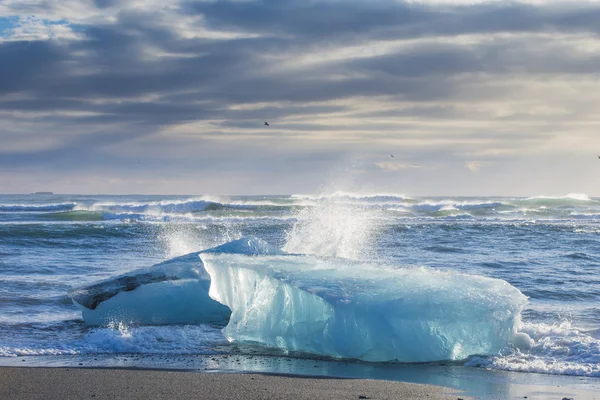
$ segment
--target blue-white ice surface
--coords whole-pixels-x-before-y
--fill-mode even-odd
[[[413,362],[462,359],[474,354],[494,354],[512,343],[523,342],[522,334],[517,334],[521,312],[528,300],[519,290],[502,280],[426,268],[402,268],[357,262],[336,258],[323,258],[301,255],[289,255],[257,238],[245,238],[208,250],[184,256],[95,285],[72,291],[70,296],[81,306],[84,320],[91,325],[119,321],[149,324],[222,322],[227,324],[223,331],[230,341],[261,343],[266,346],[330,356],[375,361]]]
[[[69,295],[82,311],[82,317],[88,325],[103,325],[118,322],[141,325],[188,324],[213,323],[227,323],[231,312],[228,307],[211,299],[208,295],[210,284],[210,278],[198,256],[200,252],[195,252],[160,263],[148,268],[139,269],[95,284],[70,290]],[[254,238],[242,238],[205,251],[210,252],[245,254],[283,254],[280,250],[264,241]]]

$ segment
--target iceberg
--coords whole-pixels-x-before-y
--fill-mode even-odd
[[[258,256],[252,257],[233,254],[201,253],[200,257],[211,279],[209,297],[231,308],[231,316],[223,332],[230,341],[254,342],[271,347],[335,357],[375,361],[419,362],[446,360],[460,360],[475,354],[495,354],[517,338],[521,312],[528,299],[516,288],[502,280],[426,268],[396,268],[341,259],[291,255]]]
[[[185,324],[218,324],[229,341],[259,344],[268,347],[332,357],[376,361],[421,362],[464,359],[472,355],[496,354],[507,346],[522,343],[524,333],[518,333],[521,312],[528,300],[519,290],[503,280],[421,267],[400,268],[333,257],[321,257],[287,253],[254,236],[230,242],[214,248],[192,253],[90,285],[74,289],[68,294],[81,310],[84,321],[91,325],[106,325],[117,322],[140,325]]]
[[[89,325],[106,325],[116,321],[139,325],[220,323],[225,324],[229,319],[230,311],[228,307],[210,298],[208,294],[210,285],[210,279],[198,255],[204,252],[232,253],[237,254],[284,254],[281,250],[258,238],[251,237],[237,240],[209,249],[174,258],[147,268],[138,269],[94,284],[72,289],[68,294],[76,305],[81,309],[84,322]]]

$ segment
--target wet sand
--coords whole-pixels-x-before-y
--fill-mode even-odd
[[[0,399],[20,400],[25,399],[144,399],[201,399],[210,400],[237,399],[241,400],[256,399],[410,399],[452,400],[470,398],[450,388],[428,385],[377,380],[323,378],[256,374],[203,373],[184,371],[84,368],[0,367]]]

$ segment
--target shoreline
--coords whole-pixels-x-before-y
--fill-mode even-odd
[[[248,373],[207,373],[188,371],[158,370],[119,368],[27,367],[0,367],[0,398],[15,400],[41,398],[48,400],[69,399],[155,399],[159,400],[199,398],[209,400],[216,399],[308,399],[422,399],[441,400],[472,399],[459,391],[445,387],[412,383],[365,379],[352,379],[329,377],[317,377]]]
[[[555,399],[600,400],[600,378],[501,371],[450,365],[375,365],[313,360],[297,360],[287,369],[276,363],[258,369],[237,359],[228,365],[221,364],[219,368],[207,368],[207,359],[196,365],[184,363],[176,357],[168,357],[159,365],[153,357],[148,364],[123,356],[117,358],[109,357],[95,361],[69,357],[59,363],[42,357],[13,358],[11,363],[6,359],[0,361],[0,398],[21,399],[103,398],[118,399],[176,398],[237,399],[247,398],[270,399],[296,398],[305,399],[357,399],[361,396],[374,399],[499,399]],[[273,357],[277,360],[288,362],[289,358]],[[361,393],[361,388],[369,388],[369,392]],[[98,388],[111,388],[107,393]],[[208,394],[202,394],[201,389],[206,390]],[[129,364],[119,363],[125,359]]]

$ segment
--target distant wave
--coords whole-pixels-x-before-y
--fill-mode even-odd
[[[289,197],[294,199],[321,200],[351,200],[356,201],[379,202],[392,202],[405,200],[410,198],[402,194],[379,193],[373,194],[362,194],[342,191],[339,191],[329,194],[312,195],[306,194],[294,194]]]
[[[97,211],[78,210],[74,211],[61,211],[42,214],[41,218],[60,221],[97,221],[104,220],[104,216],[102,212]]]
[[[88,211],[101,211],[117,213],[123,213],[127,212],[134,213],[153,214],[157,215],[163,213],[181,214],[208,211],[231,210],[236,210],[277,209],[281,207],[288,207],[293,204],[281,204],[271,201],[266,200],[250,201],[246,200],[240,201],[230,201],[218,202],[201,198],[195,199],[163,201],[140,203],[133,202],[127,203],[97,203],[87,206],[78,205],[75,210]]]
[[[570,193],[565,196],[535,196],[527,198],[526,200],[530,200],[547,199],[551,200],[570,199],[582,201],[593,201],[588,195],[581,193]]]
[[[588,195],[580,193],[572,193],[565,196],[537,196],[526,198],[521,201],[527,204],[554,206],[560,206],[562,205],[567,206],[590,205],[599,205],[600,201],[592,199]]]
[[[95,203],[90,206],[78,206],[75,210],[96,211],[121,212],[138,212],[149,213],[153,212],[157,213],[164,212],[180,213],[185,212],[203,211],[215,203],[201,199],[189,199],[187,200],[169,200],[141,203],[136,202],[120,203],[113,202],[99,203]]]
[[[509,204],[498,201],[448,201],[446,200],[437,202],[428,200],[423,202],[417,203],[410,206],[412,209],[426,211],[434,211],[467,210],[488,209],[492,209],[504,206],[508,206]]]
[[[74,211],[61,211],[41,214],[39,218],[50,221],[79,222],[108,221],[139,222],[168,222],[172,221],[181,222],[224,222],[237,223],[245,221],[256,220],[291,221],[295,219],[293,216],[285,215],[266,215],[255,213],[250,213],[236,214],[228,213],[223,215],[197,214],[191,212],[185,213],[176,213],[156,212],[146,214],[142,212],[113,212],[99,211],[78,210]]]
[[[0,204],[0,224],[5,223],[2,219],[16,222],[40,220],[45,221],[83,222],[88,221],[160,222],[179,221],[200,221],[204,218],[235,221],[268,217],[281,220],[294,218],[301,209],[314,209],[317,214],[322,214],[335,208],[354,207],[361,215],[400,219],[405,218],[446,219],[497,219],[501,221],[519,220],[560,221],[594,221],[600,219],[600,201],[592,199],[587,195],[574,193],[561,197],[539,196],[526,198],[472,197],[434,197],[412,198],[401,194],[385,193],[363,194],[339,191],[320,195],[299,194],[275,197],[226,197],[200,196],[187,198],[150,201],[83,201],[46,204]]]
[[[101,225],[88,223],[82,224],[77,224],[69,229],[58,231],[52,225],[35,223],[21,223],[19,224],[12,224],[9,229],[0,229],[0,241],[26,247],[29,246],[28,240],[34,240],[38,241],[36,245],[40,247],[52,247],[56,248],[56,242],[51,240],[53,236],[63,239],[75,238],[93,235],[97,237],[114,238],[120,238],[127,237],[131,234],[125,229],[106,229]]]
[[[73,201],[68,203],[46,204],[0,204],[0,212],[41,212],[62,211],[66,211],[71,210],[77,205]]]

